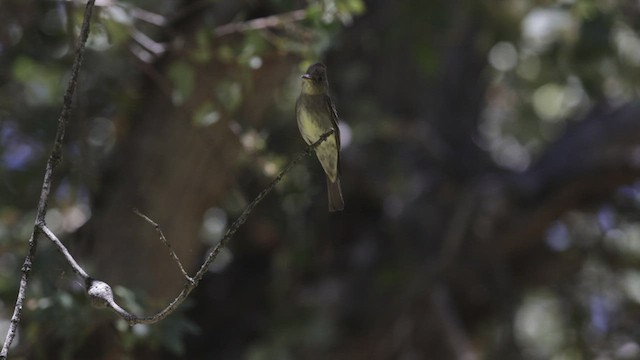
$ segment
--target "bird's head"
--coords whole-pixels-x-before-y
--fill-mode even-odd
[[[309,94],[317,94],[325,92],[328,90],[328,80],[326,74],[326,66],[321,63],[317,63],[312,65],[307,69],[306,73],[301,76],[303,80],[303,92]]]

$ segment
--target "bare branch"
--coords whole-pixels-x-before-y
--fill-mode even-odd
[[[157,26],[162,27],[167,25],[168,21],[166,17],[141,8],[130,4],[118,4],[124,7],[129,7],[130,14],[134,17],[141,20],[146,22]]]
[[[288,23],[302,20],[306,18],[306,10],[296,10],[290,12],[251,20],[244,22],[234,22],[220,26],[215,29],[215,36],[224,36],[229,34],[247,31],[264,29],[281,25]]]
[[[168,47],[167,45],[156,41],[152,39],[143,32],[134,28],[131,28],[130,33],[131,37],[143,48],[154,55],[155,57],[159,57],[167,51]]]
[[[192,277],[190,277],[184,268],[177,255],[174,251],[164,235],[158,224],[145,215],[141,213],[138,209],[133,209],[134,213],[139,216],[147,222],[150,223],[159,234],[160,238],[163,243],[168,249],[171,255],[179,266],[180,270],[185,278],[191,283],[195,282]]]
[[[93,306],[100,309],[110,308],[124,319],[130,322],[135,319],[135,315],[131,314],[122,308],[115,302],[112,289],[107,283],[89,278],[86,285],[87,293]]]
[[[58,126],[52,151],[48,159],[47,163],[34,226],[29,242],[29,250],[22,267],[22,273],[16,302],[4,344],[0,353],[0,359],[7,359],[8,351],[16,335],[17,327],[20,322],[29,277],[37,249],[37,243],[40,232],[40,227],[45,225],[45,218],[54,170],[61,158],[61,150],[66,130],[66,126],[70,117],[72,101],[77,84],[79,71],[81,66],[86,43],[90,29],[89,24],[95,0],[89,0],[86,6],[79,41],[77,45],[74,61],[68,85],[64,95],[63,106],[58,121]]]
[[[54,244],[58,250],[65,258],[72,268],[75,273],[82,278],[85,283],[90,277],[84,270],[75,260],[68,250],[50,229],[44,224],[39,224],[38,227],[46,237],[50,239]]]
[[[210,265],[215,259],[223,247],[225,247],[239,228],[247,219],[252,210],[264,199],[283,178],[294,166],[306,156],[310,155],[318,146],[334,133],[333,129],[325,133],[314,143],[308,146],[305,151],[298,154],[272,181],[265,189],[261,191],[229,228],[220,242],[211,248],[204,262],[194,277],[192,282],[186,282],[182,291],[175,299],[162,310],[153,316],[136,318],[126,318],[131,325],[141,323],[148,324],[157,322],[163,319],[174,311],[188,296],[195,287],[197,287]]]
[[[154,226],[159,233],[162,241],[169,249],[172,256],[178,264],[183,274],[187,280],[180,294],[162,310],[153,316],[145,317],[139,317],[126,311],[115,302],[112,289],[107,283],[91,278],[77,263],[62,243],[43,222],[37,222],[34,228],[34,237],[40,232],[44,233],[46,237],[50,239],[70,264],[76,274],[83,278],[89,298],[93,306],[99,308],[110,308],[120,316],[132,325],[141,323],[146,324],[156,323],[170,314],[186,299],[193,289],[197,287],[204,275],[223,247],[225,247],[241,225],[245,223],[249,215],[253,210],[275,187],[293,167],[306,156],[310,155],[318,146],[334,133],[333,129],[320,136],[316,142],[310,145],[302,152],[297,155],[271,182],[266,188],[261,191],[229,228],[220,242],[211,248],[205,260],[196,274],[193,278],[189,277],[158,225],[158,224],[134,208],[135,213]],[[26,280],[23,289],[22,285],[20,301],[24,301],[24,289],[26,289]]]

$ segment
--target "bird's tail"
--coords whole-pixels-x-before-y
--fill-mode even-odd
[[[339,176],[334,183],[327,177],[328,200],[329,210],[331,212],[340,211],[344,209],[344,202],[341,190],[340,181]]]

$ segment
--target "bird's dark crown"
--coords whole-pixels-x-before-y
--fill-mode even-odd
[[[325,82],[327,81],[326,74],[326,66],[321,63],[317,63],[310,66],[309,67],[306,72],[302,77],[305,79],[313,80],[315,82]]]

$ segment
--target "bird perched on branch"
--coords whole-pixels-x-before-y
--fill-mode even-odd
[[[316,148],[316,155],[323,168],[327,178],[328,197],[329,211],[333,212],[343,210],[344,206],[340,183],[340,135],[338,125],[338,117],[332,101],[329,96],[329,87],[325,64],[317,63],[310,66],[302,77],[302,86],[301,93],[296,103],[296,114],[299,130],[305,142],[310,145],[317,141],[324,134],[333,129],[334,133]]]

